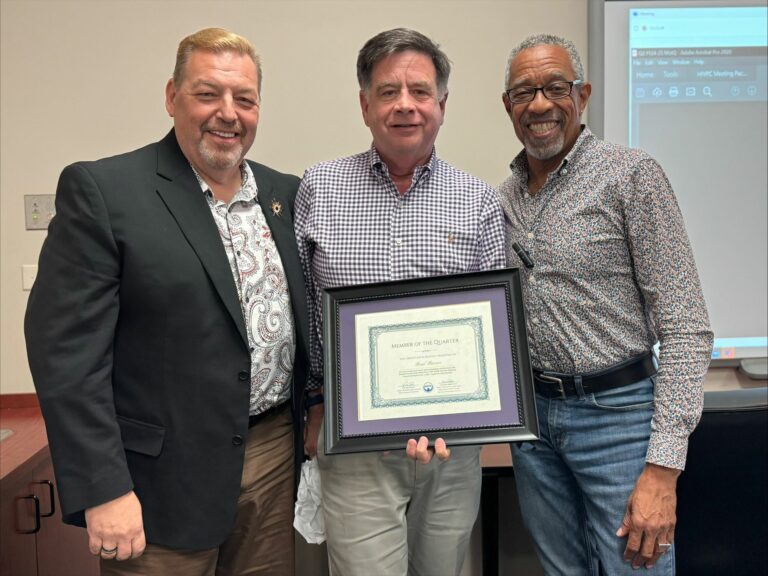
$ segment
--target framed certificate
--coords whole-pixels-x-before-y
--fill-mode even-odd
[[[426,435],[432,441],[441,436],[450,445],[494,443],[537,439],[538,429],[519,274],[517,267],[501,270],[327,289],[323,295],[324,377],[325,381],[325,449],[328,454],[404,448],[408,439]]]

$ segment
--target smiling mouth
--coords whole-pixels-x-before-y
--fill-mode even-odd
[[[543,134],[555,128],[559,123],[555,121],[547,121],[545,122],[533,122],[528,124],[529,130],[535,134]]]
[[[209,130],[210,133],[216,136],[223,138],[234,138],[239,134],[236,132],[218,131],[216,130]]]

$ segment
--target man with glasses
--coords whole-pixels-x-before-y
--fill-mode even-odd
[[[307,389],[317,390],[323,385],[321,295],[324,288],[477,271],[505,266],[503,215],[492,187],[440,160],[433,147],[444,117],[450,70],[448,58],[431,39],[413,30],[393,29],[372,37],[359,52],[357,66],[362,114],[374,140],[366,152],[313,166],[304,175],[296,201],[296,233],[310,300],[310,351],[311,371]],[[478,446],[453,447],[450,457],[444,442],[436,441],[436,458],[429,458],[426,438],[410,441],[407,450],[325,455],[322,432],[317,446],[322,411],[319,406],[308,409],[307,448],[312,457],[317,452],[323,495],[323,506],[332,574],[344,576],[459,576],[479,506],[481,475]]]
[[[539,441],[513,445],[513,459],[521,508],[546,574],[627,574],[640,566],[665,575],[674,574],[674,534],[677,478],[685,463],[688,436],[698,422],[702,405],[702,382],[711,354],[712,334],[694,260],[677,202],[661,167],[645,153],[598,140],[580,121],[591,92],[574,44],[554,35],[531,36],[512,50],[507,63],[503,104],[525,149],[511,163],[512,174],[498,189],[507,220],[508,264],[525,264],[523,282],[541,436]],[[658,339],[661,348],[658,363],[650,351]]]

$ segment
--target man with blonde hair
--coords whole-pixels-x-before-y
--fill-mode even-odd
[[[225,30],[212,28],[197,32],[180,42],[173,78],[167,82],[165,106],[175,125],[163,140],[127,154],[68,166],[59,179],[55,215],[40,256],[39,276],[29,299],[25,325],[30,366],[46,423],[65,522],[87,527],[91,552],[101,557],[101,575],[232,575],[249,573],[293,574],[293,489],[297,456],[301,456],[307,328],[306,298],[291,216],[299,179],[243,159],[254,141],[260,110],[261,64],[249,40]]]

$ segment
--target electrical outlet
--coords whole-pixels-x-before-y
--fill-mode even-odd
[[[55,195],[51,194],[44,195],[24,195],[25,211],[25,222],[27,230],[34,230],[47,229],[49,224],[55,213]]]
[[[25,292],[31,290],[36,278],[38,270],[38,265],[22,265],[22,287]]]

